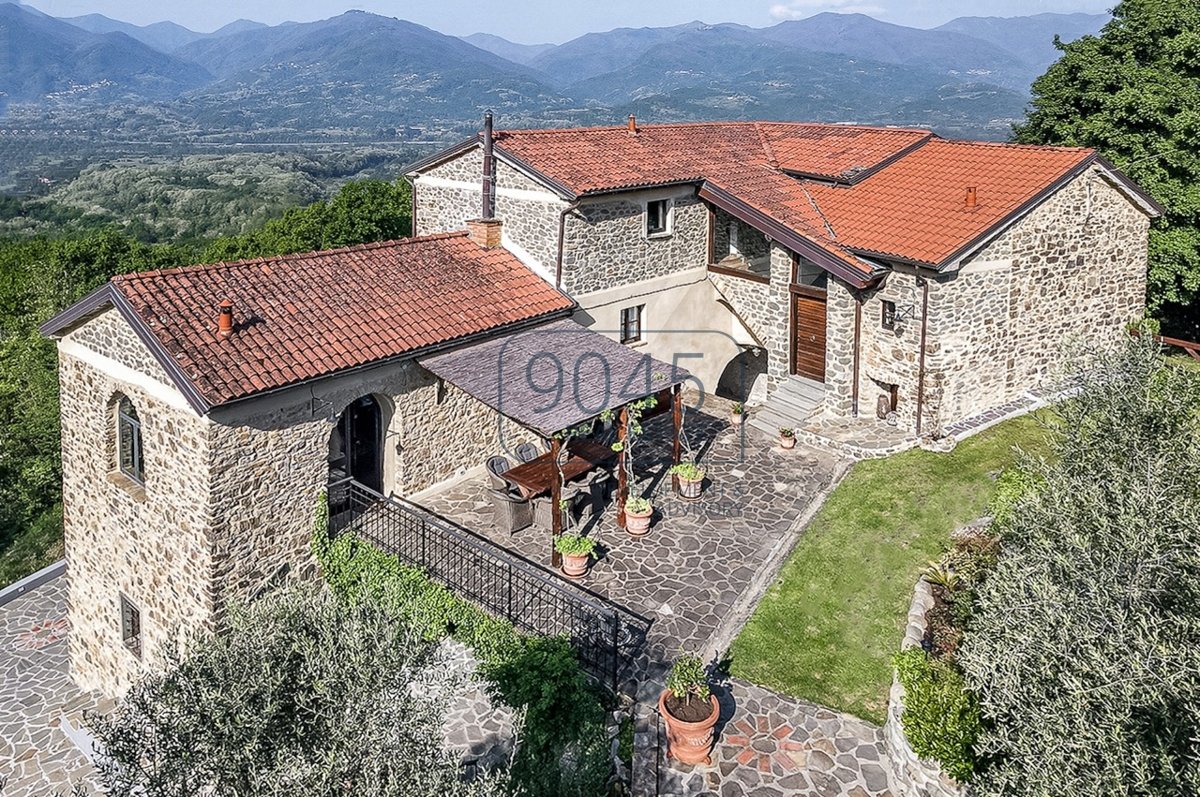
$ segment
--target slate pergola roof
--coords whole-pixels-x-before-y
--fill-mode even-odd
[[[420,365],[517,423],[547,437],[596,417],[603,411],[619,407],[686,381],[691,376],[687,370],[658,360],[565,318],[419,360]]]

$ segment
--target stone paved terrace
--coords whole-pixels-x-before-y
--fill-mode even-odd
[[[611,508],[601,519],[584,521],[582,528],[601,543],[601,555],[582,584],[651,620],[643,680],[637,695],[633,794],[679,797],[797,797],[802,794],[835,797],[892,797],[892,785],[883,759],[880,730],[871,724],[734,679],[718,691],[723,706],[712,767],[675,767],[665,758],[665,736],[654,708],[668,663],[682,650],[699,652],[711,660],[728,646],[771,581],[813,512],[845,470],[846,462],[825,451],[798,446],[794,451],[779,450],[775,440],[749,427],[731,427],[725,420],[723,403],[710,410],[723,417],[688,411],[685,427],[691,449],[700,454],[710,480],[702,499],[692,504],[670,496],[668,469],[670,461],[670,418],[663,417],[646,422],[646,433],[635,449],[636,483],[630,493],[653,495],[659,510],[649,536],[636,540],[617,528]],[[549,532],[532,527],[510,536],[493,528],[485,475],[474,475],[415,498],[419,503],[544,565],[549,565]]]
[[[66,580],[59,577],[0,606],[0,779],[8,778],[7,788],[2,790],[4,797],[44,797],[68,792],[76,782],[93,791],[91,764],[59,726],[63,716],[91,704],[90,698],[78,690],[68,676],[67,643]]]

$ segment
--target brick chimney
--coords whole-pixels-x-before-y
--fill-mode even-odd
[[[628,130],[629,134],[633,135],[637,135],[638,131],[636,117],[633,113],[628,116]]]
[[[473,219],[466,222],[469,239],[481,247],[486,248],[496,248],[501,246],[502,220],[491,218],[493,219]]]
[[[965,207],[968,209],[975,209],[977,206],[977,192],[976,187],[967,187],[966,192]]]

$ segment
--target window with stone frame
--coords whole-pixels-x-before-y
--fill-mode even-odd
[[[119,597],[120,620],[123,645],[140,658],[142,654],[142,629],[140,609],[128,598],[122,593]]]
[[[667,199],[647,201],[645,216],[645,230],[647,237],[664,236],[670,234],[670,218],[671,202]]]
[[[126,396],[120,396],[116,409],[117,467],[121,473],[141,486],[145,480],[143,449],[140,419],[131,401]]]
[[[644,305],[638,305],[622,308],[621,313],[620,342],[624,344],[636,343],[642,341],[642,320]]]

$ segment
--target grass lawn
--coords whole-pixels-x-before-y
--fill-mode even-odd
[[[926,564],[948,547],[950,531],[982,515],[993,493],[995,475],[1015,462],[1014,445],[1032,453],[1042,450],[1046,433],[1031,416],[1010,420],[963,442],[947,455],[915,450],[884,459],[858,463],[829,498],[803,536],[775,582],[732,647],[732,672],[741,678],[882,724],[892,672],[889,658],[899,647],[915,581]]]
[[[57,505],[40,516],[28,527],[13,536],[0,539],[0,587],[10,584],[54,562],[63,557],[63,535],[61,505]]]

